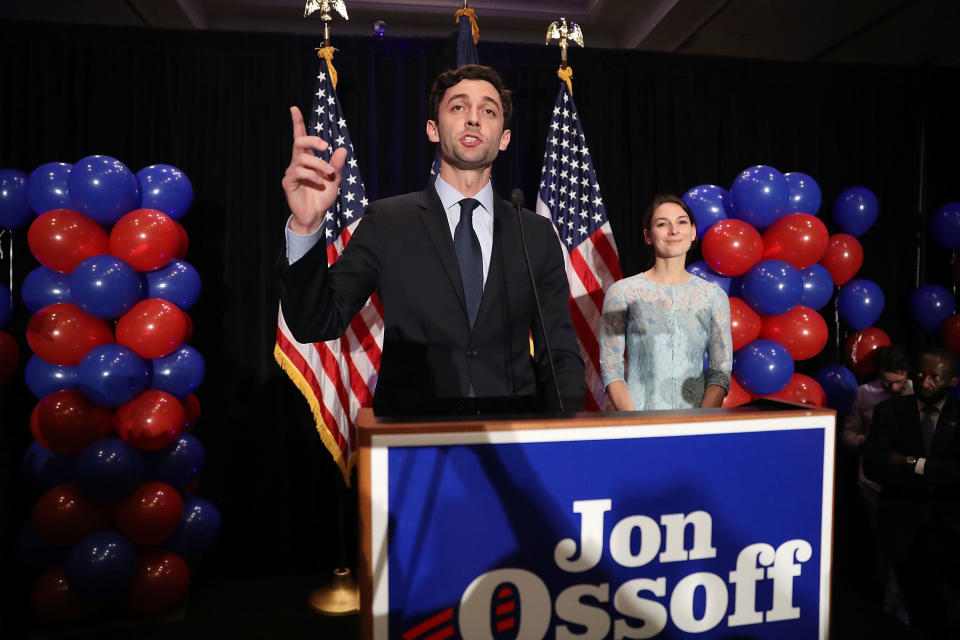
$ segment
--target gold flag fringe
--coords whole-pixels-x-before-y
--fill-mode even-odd
[[[346,486],[351,487],[351,472],[356,463],[356,453],[351,454],[349,459],[345,459],[343,453],[336,443],[329,429],[323,420],[319,402],[309,384],[297,367],[293,364],[279,346],[275,344],[274,355],[275,360],[288,376],[307,401],[315,421],[317,431],[323,443],[333,458],[341,472]]]

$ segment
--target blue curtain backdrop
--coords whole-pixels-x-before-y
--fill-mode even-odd
[[[317,66],[315,35],[192,32],[0,22],[0,167],[27,171],[49,161],[73,162],[94,153],[116,156],[134,171],[153,163],[170,163],[184,170],[197,189],[193,209],[181,220],[191,237],[189,259],[203,276],[204,294],[191,313],[196,329],[194,343],[207,360],[207,379],[198,393],[204,411],[197,432],[209,454],[199,493],[220,505],[225,524],[222,542],[199,569],[219,575],[325,574],[335,561],[331,489],[338,475],[315,434],[307,407],[272,359],[277,306],[274,263],[281,250],[285,205],[279,182],[290,155],[289,104],[308,108]],[[943,202],[960,199],[960,124],[957,120],[959,70],[916,66],[840,65],[676,56],[632,51],[590,49],[571,52],[575,96],[619,248],[624,274],[634,274],[643,260],[639,216],[654,192],[682,192],[704,182],[727,187],[742,168],[761,163],[814,176],[825,195],[820,215],[835,232],[830,215],[832,199],[846,186],[865,185],[880,198],[880,219],[862,239],[866,256],[861,276],[881,283],[887,307],[878,324],[897,342],[909,345],[913,340],[905,300],[915,281],[915,244],[926,243],[922,280],[950,285],[949,254],[922,237],[924,215]],[[422,188],[434,151],[424,134],[426,96],[433,77],[452,63],[456,38],[387,40],[335,37],[338,90],[370,197],[382,197]],[[502,195],[519,185],[531,207],[539,180],[549,117],[557,87],[558,52],[554,48],[480,41],[480,60],[500,70],[516,101],[512,143],[495,165],[494,184]],[[38,494],[19,474],[20,458],[29,441],[28,417],[34,403],[19,374],[4,390],[0,436],[3,550],[14,585],[5,604],[23,609],[28,579],[10,556],[17,526],[29,514]],[[36,265],[26,246],[26,229],[15,235],[15,270],[18,283]],[[29,311],[19,304],[11,331],[22,337]],[[832,358],[829,344],[825,356],[807,364],[811,372]]]

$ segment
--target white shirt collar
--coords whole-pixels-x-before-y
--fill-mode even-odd
[[[446,211],[449,211],[452,207],[456,207],[456,211],[459,215],[459,202],[466,197],[439,176],[436,177],[435,184],[435,189]],[[473,198],[479,201],[481,207],[489,214],[493,215],[493,198],[492,181],[488,180],[486,184]]]

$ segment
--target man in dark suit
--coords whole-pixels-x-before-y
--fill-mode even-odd
[[[955,612],[960,563],[960,412],[960,402],[949,393],[957,383],[957,361],[952,353],[939,347],[921,351],[912,371],[914,394],[890,399],[876,405],[869,435],[864,448],[864,472],[881,485],[879,512],[880,536],[893,562],[912,625],[934,637],[957,637]]]
[[[494,194],[490,180],[492,162],[510,141],[511,96],[493,69],[471,64],[439,75],[431,91],[426,131],[429,139],[440,144],[441,170],[435,184],[421,191],[371,203],[340,259],[328,269],[323,243],[317,241],[324,214],[336,199],[346,150],[334,151],[329,164],[312,153],[328,147],[324,140],[307,134],[298,108],[291,108],[294,130],[293,156],[282,183],[292,215],[287,228],[287,264],[281,267],[281,304],[287,325],[301,343],[338,338],[371,294],[377,292],[384,308],[384,342],[373,407],[379,415],[494,410],[507,408],[556,410],[558,404],[545,344],[548,339],[554,355],[557,383],[565,410],[583,410],[584,367],[568,310],[569,293],[561,246],[549,220],[524,210],[523,225],[547,335],[540,328],[522,248],[516,210]],[[529,337],[532,333],[535,357],[530,355]]]

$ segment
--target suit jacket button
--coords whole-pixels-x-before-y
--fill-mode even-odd
[[[474,350],[471,350],[467,351],[467,356],[471,358],[474,358],[478,356],[478,352]]]

